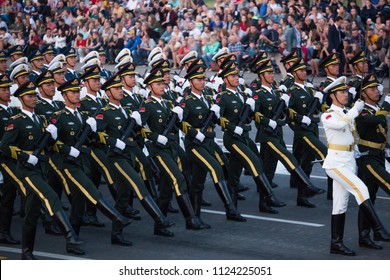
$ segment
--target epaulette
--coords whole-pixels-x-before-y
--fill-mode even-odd
[[[81,98],[80,102],[87,100],[90,100],[90,97],[88,96],[83,96],[85,97]]]
[[[290,89],[291,90],[299,89],[300,87],[295,84],[291,86]]]
[[[104,111],[112,110],[117,109],[111,106],[107,105],[99,110]]]
[[[231,91],[227,90],[220,92],[220,95],[222,95],[226,93],[227,95],[231,95],[233,93]]]
[[[39,99],[37,102],[37,106],[39,104],[45,104],[47,103],[43,100]]]
[[[145,102],[146,104],[150,103],[154,103],[157,102],[151,99],[147,99]]]
[[[58,116],[63,113],[68,114],[69,114],[71,113],[67,110],[63,109],[58,111],[57,111],[52,114]]]
[[[187,95],[185,98],[185,100],[194,99],[195,99],[195,97],[191,95]]]
[[[28,117],[27,116],[21,113],[20,113],[16,115],[15,115],[10,118],[11,120],[15,120],[21,117],[24,118]]]

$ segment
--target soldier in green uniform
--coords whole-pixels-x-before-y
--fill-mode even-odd
[[[110,172],[118,181],[118,194],[115,207],[121,212],[126,210],[128,203],[130,191],[133,190],[136,194],[142,206],[155,221],[154,230],[154,234],[164,236],[171,237],[175,235],[166,228],[172,225],[161,211],[149,193],[142,180],[135,170],[132,164],[134,156],[132,147],[138,145],[134,140],[133,135],[126,139],[122,138],[125,129],[134,121],[138,125],[142,125],[141,117],[138,111],[134,111],[131,113],[120,105],[120,101],[123,97],[122,85],[120,75],[116,74],[110,78],[103,84],[102,88],[106,93],[109,99],[109,103],[107,107],[102,108],[96,116],[98,127],[99,142],[108,146],[107,160]]]
[[[272,191],[272,188],[268,180],[263,171],[262,163],[255,143],[249,137],[249,131],[251,127],[250,123],[252,120],[248,118],[241,120],[244,108],[249,110],[245,107],[249,106],[252,113],[255,108],[255,100],[244,95],[236,90],[239,84],[238,67],[236,62],[229,62],[219,75],[223,80],[226,85],[226,91],[222,92],[220,98],[217,99],[217,102],[220,107],[220,124],[224,132],[223,141],[226,148],[230,153],[229,175],[234,174],[238,163],[240,167],[245,166],[252,176],[260,193],[261,198],[260,203],[269,207],[281,207],[286,204],[278,200]],[[237,192],[235,189],[231,190],[234,199]],[[230,187],[235,185],[234,182],[229,184]],[[229,181],[235,177],[229,176]]]
[[[202,92],[205,85],[205,70],[203,65],[198,65],[185,75],[185,79],[190,80],[191,89],[191,93],[187,95],[181,106],[184,110],[182,126],[182,130],[186,133],[185,142],[186,149],[189,159],[192,163],[191,171],[192,175],[190,194],[191,201],[196,215],[207,229],[211,227],[204,223],[200,217],[202,198],[203,191],[207,173],[210,172],[215,187],[225,207],[226,216],[228,220],[243,221],[247,221],[238,212],[234,205],[228,190],[221,165],[214,156],[215,144],[214,140],[215,136],[214,127],[219,115],[219,107],[210,96],[203,96]],[[207,124],[208,126],[203,132],[201,131],[205,125],[205,121],[209,118],[210,114],[214,114],[213,121]]]
[[[349,92],[350,93],[349,98],[349,104],[347,105],[352,105],[356,100],[356,98],[360,98],[361,94],[361,91],[357,92],[358,89],[361,89],[361,85],[363,78],[366,73],[368,73],[369,68],[368,65],[365,51],[360,51],[353,57],[347,63],[351,64],[356,73],[355,74],[350,80],[347,85],[350,87]]]
[[[149,129],[143,129],[141,134],[153,142],[149,147],[149,153],[154,159],[160,170],[160,181],[159,185],[160,189],[158,204],[163,213],[167,214],[170,201],[172,197],[172,185],[179,206],[186,222],[186,228],[196,230],[204,228],[194,213],[187,190],[187,186],[185,178],[183,174],[183,165],[178,155],[179,143],[179,131],[174,121],[180,122],[183,115],[183,109],[177,106],[173,108],[172,103],[162,99],[165,87],[163,71],[159,69],[155,69],[145,78],[145,83],[151,92],[151,98],[145,102],[143,107],[140,110],[143,124],[147,124]],[[170,123],[174,126],[169,127],[170,131],[164,126]]]
[[[362,80],[361,89],[361,96],[365,103],[364,109],[356,119],[356,128],[360,138],[358,143],[359,151],[361,152],[360,156],[357,160],[359,178],[365,183],[368,188],[371,200],[375,203],[377,191],[380,187],[390,196],[390,173],[386,171],[385,162],[387,157],[388,161],[390,157],[388,138],[387,136],[388,130],[388,124],[387,117],[390,110],[390,95],[386,96],[381,106],[377,104],[380,99],[378,88],[379,82],[374,74],[369,74]],[[382,249],[382,247],[371,240],[370,235],[370,223],[360,209],[358,218],[359,236],[359,246],[377,249]],[[374,240],[390,241],[379,237],[381,236],[374,235]]]
[[[274,81],[274,74],[271,60],[267,59],[254,69],[259,75],[262,86],[254,92],[253,98],[256,102],[255,113],[255,118],[256,126],[258,130],[256,136],[256,142],[261,142],[261,149],[260,154],[264,164],[264,172],[269,182],[272,182],[276,169],[278,160],[282,163],[290,173],[295,173],[304,183],[306,188],[305,192],[314,194],[312,184],[299,165],[298,161],[295,158],[286,148],[283,138],[283,126],[286,125],[286,110],[290,98],[287,94],[283,94],[279,91],[273,89],[272,85]],[[313,204],[307,202],[307,198],[303,196],[305,190],[298,190],[297,201],[297,206],[312,206]],[[274,209],[266,208],[262,211],[274,213]],[[282,109],[280,112],[275,111],[280,105]],[[280,115],[275,115],[277,112]]]
[[[287,55],[283,57],[282,56],[281,62],[284,66],[286,70],[287,74],[280,83],[282,87],[283,86],[287,88],[286,89],[282,88],[282,91],[287,92],[290,87],[293,86],[294,82],[294,77],[292,73],[290,73],[290,68],[295,61],[299,60],[300,56],[297,50],[294,50]]]
[[[43,67],[41,71],[47,70],[49,68],[49,64],[51,63],[55,56],[56,52],[56,51],[53,45],[51,44],[44,46],[41,51],[42,52],[43,60]]]
[[[53,100],[62,102],[64,101],[63,97],[61,93],[58,89],[58,87],[65,83],[65,73],[64,66],[62,62],[56,61],[58,62],[52,62],[49,66],[47,70],[51,72],[53,76],[55,91],[55,95],[53,96]]]
[[[77,61],[77,56],[76,49],[72,47],[68,47],[63,53],[65,56],[67,70],[66,68],[65,79],[65,80],[69,80],[73,78],[80,78],[81,75],[75,70],[76,65]]]
[[[101,69],[100,75],[104,80],[105,81],[112,76],[112,75],[111,71],[110,71],[105,68],[107,53],[106,55],[106,51],[103,46],[100,46],[94,49],[98,52],[98,57],[100,61],[100,71]]]
[[[26,195],[26,190],[22,183],[18,178],[16,174],[16,160],[9,156],[1,155],[0,160],[1,165],[0,170],[3,176],[3,183],[1,189],[0,206],[0,244],[5,244],[16,245],[20,244],[20,241],[13,238],[11,234],[11,226],[14,203],[18,189],[22,195]],[[20,110],[16,108],[9,107],[8,102],[10,98],[10,90],[11,82],[8,76],[4,74],[0,74],[0,124],[3,128],[7,127],[10,118],[14,115],[18,114]],[[5,130],[1,128],[0,133],[0,140],[3,136]]]
[[[8,50],[8,55],[10,58],[11,62],[14,62],[19,59],[23,57],[24,55],[23,51],[23,47],[20,45],[16,45],[12,47]]]
[[[31,53],[29,57],[28,58],[31,68],[31,73],[30,71],[29,79],[30,81],[34,81],[41,73],[41,70],[43,66],[43,57],[41,51],[38,49]]]
[[[259,54],[257,54],[250,66],[251,71],[254,73],[258,74],[258,78],[257,76],[250,84],[250,87],[253,93],[254,92],[261,88],[261,77],[260,77],[258,72],[255,71],[261,63],[262,63],[268,59],[268,56],[266,52],[259,52]]]
[[[319,65],[320,68],[323,68],[326,73],[326,79],[320,83],[319,87],[321,91],[337,79],[339,71],[340,63],[339,55],[336,53],[332,53],[323,59]],[[325,97],[324,100],[323,100],[326,106],[323,111],[324,111],[329,108],[331,102],[329,98]],[[325,103],[330,103],[328,104]]]
[[[19,87],[15,94],[20,100],[22,104],[22,112],[12,117],[7,127],[2,139],[0,148],[4,156],[8,156],[18,160],[17,171],[17,175],[21,180],[26,188],[26,214],[23,225],[22,232],[22,259],[35,259],[33,252],[35,240],[37,221],[40,215],[40,208],[42,204],[46,207],[50,215],[55,217],[57,222],[62,228],[67,240],[66,245],[66,249],[68,253],[79,254],[84,254],[84,252],[79,246],[81,243],[77,235],[71,225],[61,205],[59,198],[52,188],[47,182],[45,177],[46,163],[43,156],[35,151],[42,140],[38,141],[40,139],[51,137],[46,135],[48,133],[55,138],[53,126],[46,126],[45,120],[33,113],[37,102],[36,88],[33,82],[27,82]]]
[[[0,74],[2,75],[7,73],[7,67],[8,69],[7,62],[7,52],[5,50],[1,50],[0,53]]]
[[[288,112],[288,116],[294,128],[294,134],[293,151],[299,150],[299,153],[293,153],[300,164],[305,174],[310,178],[310,174],[312,170],[312,163],[313,159],[324,160],[327,154],[327,147],[320,141],[319,136],[318,124],[319,120],[318,115],[321,109],[323,94],[320,92],[314,92],[312,87],[305,87],[306,75],[306,66],[302,58],[293,64],[290,69],[291,73],[293,73],[295,81],[293,86],[288,90],[291,97],[289,101]],[[298,200],[296,205],[307,207],[316,207],[307,200]],[[324,193],[323,189],[314,188],[316,194]],[[308,116],[309,110],[314,106],[315,109],[312,115]],[[311,193],[301,193],[299,197],[309,196]],[[296,178],[299,185],[303,183],[300,178]],[[304,190],[304,188],[298,186],[298,190]],[[295,174],[290,175],[295,177]]]
[[[96,132],[97,127],[96,120],[83,113],[79,112],[76,105],[80,102],[80,84],[78,78],[73,78],[62,85],[59,89],[63,94],[65,102],[65,109],[55,113],[51,121],[58,130],[58,137],[53,149],[60,154],[62,164],[61,170],[69,187],[71,206],[71,216],[70,221],[76,232],[79,233],[85,208],[85,201],[86,199],[97,207],[104,214],[113,221],[111,237],[111,243],[119,245],[130,246],[133,244],[123,238],[122,232],[123,228],[132,222],[131,220],[124,217],[102,197],[102,195],[88,176],[85,171],[85,159],[80,155],[83,153],[89,153],[88,149],[84,147],[87,143],[78,143],[79,139],[78,135],[84,134],[84,130]]]

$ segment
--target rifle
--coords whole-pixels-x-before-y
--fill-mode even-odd
[[[173,113],[169,119],[162,134],[160,135],[167,137],[169,139],[171,138],[170,135],[169,135],[175,126],[178,119],[178,115],[175,113]],[[156,144],[159,148],[163,148],[165,146],[158,142],[156,142]]]
[[[127,118],[126,124],[122,129],[122,135],[119,139],[125,143],[127,145],[125,146],[130,146],[130,144],[129,139],[128,139],[136,126],[137,125],[135,119],[131,118],[129,118],[128,120]],[[116,153],[122,154],[122,150],[116,147],[114,147],[113,150]]]
[[[212,126],[213,121],[215,116],[215,112],[210,110],[208,115],[204,122],[204,125],[202,127],[199,131],[204,134],[206,133],[208,128],[211,126]],[[202,142],[195,138],[193,141],[193,144],[197,146],[199,146],[203,143]]]
[[[286,109],[286,105],[284,101],[285,100],[280,99],[277,104],[275,108],[274,108],[272,120],[274,121],[278,120],[281,116],[284,118],[286,117],[284,113],[285,107]],[[274,130],[269,126],[268,125],[265,129],[267,132],[272,133]]]
[[[45,149],[51,137],[51,134],[48,132],[44,132],[38,139],[36,142],[36,147],[32,154],[34,156],[38,158],[38,160],[46,162],[48,161],[48,156],[40,154],[45,150]],[[24,166],[31,168],[32,168],[35,166],[27,162],[26,163],[25,161]]]
[[[243,127],[248,118],[251,111],[250,105],[246,104],[245,104],[240,114],[239,121],[237,125],[237,126],[242,127]],[[233,137],[236,139],[240,139],[241,137],[242,136],[235,133],[234,132]]]

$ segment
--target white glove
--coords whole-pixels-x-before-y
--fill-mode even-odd
[[[243,78],[239,78],[239,83],[240,85],[244,85],[245,84],[245,80]]]
[[[179,119],[179,121],[182,121],[183,117],[183,109],[181,107],[177,106],[175,106],[172,110],[172,112],[176,113],[178,115]]]
[[[201,142],[203,142],[205,138],[205,135],[199,131],[198,131],[197,135],[194,137]]]
[[[126,145],[122,140],[118,139],[116,141],[115,147],[121,150],[125,150],[123,149],[127,146]]]
[[[287,94],[282,94],[281,99],[284,100],[284,101],[286,105],[286,107],[288,107],[290,98],[291,97]]]
[[[383,93],[384,88],[383,85],[379,84],[381,85],[377,85],[379,86],[377,87],[380,95],[384,94]]]
[[[243,91],[249,96],[253,96],[253,93],[251,89],[249,88],[247,88]]]
[[[220,118],[220,106],[216,104],[213,104],[210,109],[210,110],[214,112],[217,118]]]
[[[76,158],[80,155],[80,151],[77,149],[71,146],[71,148],[69,154],[71,156],[75,158]]]
[[[242,135],[243,131],[243,128],[242,128],[238,126],[236,126],[234,130],[234,133],[238,135]]]
[[[356,95],[357,94],[356,89],[355,87],[351,87],[351,89],[350,87],[348,91],[352,96],[354,99]]]
[[[97,131],[97,123],[95,119],[91,117],[89,117],[86,121],[86,123],[90,126],[92,131],[95,132]]]
[[[29,155],[29,157],[27,161],[27,163],[28,163],[34,166],[38,163],[38,159],[37,157],[33,155]]]
[[[361,154],[357,145],[354,145],[354,158],[356,159],[360,158]]]
[[[313,88],[314,86],[312,83],[308,82],[306,82],[305,86],[308,87]]]
[[[357,100],[354,105],[353,108],[354,109],[359,113],[363,110],[365,102],[364,104],[364,101],[360,100]]]
[[[174,91],[180,94],[181,96],[183,92],[183,88],[179,86],[176,86],[174,89]]]
[[[52,124],[50,124],[46,127],[46,131],[50,133],[52,138],[54,139],[52,140],[56,140],[58,135],[58,130],[56,126]]]
[[[270,118],[268,126],[272,128],[274,130],[277,126],[277,125],[276,121],[275,121],[271,119]]]
[[[384,151],[385,157],[386,158],[390,158],[390,149],[386,148]]]
[[[280,91],[284,93],[287,93],[287,89],[288,90],[286,86],[284,85],[280,85],[279,88]]]
[[[311,119],[309,117],[305,116],[303,116],[302,121],[302,123],[306,124],[308,127],[311,123]]]
[[[314,97],[319,99],[320,103],[322,103],[323,99],[323,94],[319,91],[315,92],[315,93]]]
[[[142,122],[140,113],[137,111],[133,111],[131,115],[131,119],[132,118],[136,121],[137,125],[142,126]]]
[[[250,106],[252,111],[254,112],[255,110],[255,100],[252,98],[248,98],[245,103],[249,105]]]
[[[386,102],[390,103],[390,95],[387,95],[384,100]]]
[[[167,144],[168,140],[168,138],[162,135],[158,135],[157,142],[165,146]]]
[[[179,104],[182,102],[183,98],[184,97],[179,96],[176,100],[176,103]]]

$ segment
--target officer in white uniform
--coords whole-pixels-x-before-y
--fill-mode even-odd
[[[361,210],[370,222],[374,231],[378,236],[385,237],[389,235],[383,226],[377,215],[370,199],[368,190],[366,186],[356,175],[356,167],[355,154],[359,152],[355,147],[356,141],[355,137],[356,133],[355,129],[354,120],[359,114],[363,110],[364,102],[360,100],[356,102],[353,108],[348,111],[344,106],[348,103],[348,95],[346,81],[346,77],[342,76],[326,87],[324,91],[332,102],[330,109],[325,112],[321,117],[328,144],[328,153],[324,162],[323,166],[328,176],[333,179],[333,205],[331,225],[331,240],[330,253],[354,256],[355,252],[344,245],[343,241],[345,218],[349,197],[349,193],[353,194]]]
[[[11,95],[10,99],[9,106],[21,108],[23,106],[22,105],[19,99],[13,96],[14,93],[20,86],[28,81],[29,70],[29,66],[26,64],[22,63],[14,67],[10,75],[10,79],[14,82],[11,87],[10,89]]]

